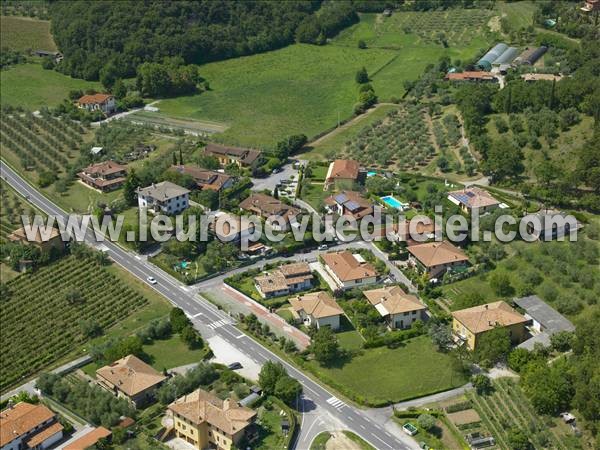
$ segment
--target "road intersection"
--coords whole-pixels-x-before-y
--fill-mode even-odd
[[[418,448],[416,442],[407,436],[393,435],[355,406],[349,405],[336,397],[323,386],[239,330],[235,325],[235,320],[202,297],[201,291],[195,296],[195,290],[182,284],[172,277],[140,256],[109,241],[96,242],[92,233],[88,233],[85,240],[89,245],[103,250],[113,261],[144,282],[149,275],[158,281],[152,287],[166,298],[174,305],[184,310],[195,326],[204,336],[216,334],[244,354],[250,355],[261,364],[269,360],[280,362],[285,366],[289,374],[303,385],[303,412],[316,407],[331,416],[344,427],[353,431],[376,448],[396,450]],[[19,193],[42,212],[60,217],[66,217],[67,213],[56,205],[21,177],[1,160],[0,169],[2,177]]]

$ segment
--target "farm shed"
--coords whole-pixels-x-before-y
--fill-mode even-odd
[[[491,70],[493,62],[497,59],[508,49],[507,45],[503,43],[499,43],[490,50],[477,62],[477,66],[481,67],[482,69],[487,71]]]
[[[546,52],[548,48],[545,46],[534,48],[528,48],[519,55],[514,61],[515,64],[520,65],[532,65],[543,56]]]
[[[500,66],[505,64],[509,64],[518,56],[519,52],[517,48],[511,47],[507,49],[495,60],[492,63],[493,66]]]

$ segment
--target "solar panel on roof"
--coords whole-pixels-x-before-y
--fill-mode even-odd
[[[345,194],[339,194],[335,196],[335,200],[338,204],[342,204],[349,200]]]
[[[356,211],[356,210],[360,209],[360,205],[357,203],[353,201],[349,201],[343,205],[352,212]]]

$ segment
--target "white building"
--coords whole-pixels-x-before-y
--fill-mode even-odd
[[[327,292],[322,291],[315,292],[289,299],[289,302],[296,317],[300,320],[307,326],[315,325],[318,328],[325,326],[329,326],[332,330],[338,330],[340,327],[340,319],[344,312],[334,299],[327,293]]]
[[[77,107],[91,111],[100,111],[107,115],[114,113],[116,110],[116,103],[114,95],[98,93],[97,94],[87,95],[82,96],[77,102]]]
[[[136,192],[138,196],[138,204],[139,208],[146,208],[155,214],[164,214],[171,215],[180,213],[189,207],[189,190],[170,182],[166,181],[161,183],[153,184],[144,188],[138,188]]]

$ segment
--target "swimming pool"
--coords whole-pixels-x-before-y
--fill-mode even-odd
[[[370,171],[366,173],[367,177],[371,177],[377,175],[377,172],[373,171]]]
[[[404,204],[394,197],[390,195],[388,196],[382,197],[381,200],[387,205],[393,208],[399,209],[402,210],[408,207],[408,204]]]

